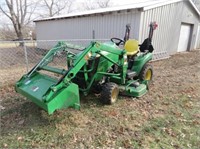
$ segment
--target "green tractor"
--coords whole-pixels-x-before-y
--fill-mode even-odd
[[[118,97],[119,93],[125,95],[135,97],[140,97],[148,92],[148,83],[152,80],[153,72],[152,66],[148,63],[152,58],[153,47],[151,43],[152,39],[153,33],[157,26],[156,23],[150,23],[150,29],[149,36],[140,46],[136,40],[129,39],[130,29],[129,25],[126,26],[126,32],[124,40],[117,38],[112,38],[110,42],[103,43],[97,42],[92,42],[87,47],[83,48],[79,46],[70,44],[66,42],[59,42],[44,56],[40,62],[36,65],[16,83],[15,88],[17,92],[23,95],[51,114],[56,110],[69,107],[72,107],[76,109],[80,109],[80,93],[87,95],[91,92],[97,92],[101,94],[101,101],[105,104],[111,104],[115,103]],[[64,52],[66,56],[66,63],[68,67],[62,69],[50,66],[49,63],[53,61],[54,56]],[[53,77],[47,74],[41,73],[44,71],[51,72],[60,76],[61,77]],[[82,52],[76,53],[72,52],[72,50],[78,50]],[[120,48],[120,44],[125,47]]]

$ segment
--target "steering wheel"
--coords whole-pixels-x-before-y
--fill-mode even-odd
[[[111,38],[111,41],[117,45],[118,46],[123,43],[124,45],[125,43],[126,42],[122,39],[114,37],[115,38]]]

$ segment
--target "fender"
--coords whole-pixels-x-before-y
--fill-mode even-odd
[[[136,57],[135,57],[133,66],[132,66],[131,70],[136,72],[138,77],[138,75],[139,75],[144,65],[150,61],[151,59],[152,61],[153,54],[152,53],[148,53],[146,54],[142,54]]]

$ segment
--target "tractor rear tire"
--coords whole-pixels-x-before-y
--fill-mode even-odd
[[[148,83],[151,83],[153,78],[153,69],[152,65],[148,64],[145,64],[142,69],[140,73],[139,78],[141,81],[146,80],[150,82]]]
[[[117,100],[118,98],[119,93],[119,89],[118,85],[112,82],[108,82],[110,83],[106,83],[102,88],[101,97],[101,101],[103,104],[110,105],[114,104]]]

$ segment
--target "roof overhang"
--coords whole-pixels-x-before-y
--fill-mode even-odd
[[[157,3],[157,4],[144,7],[143,6],[143,11],[144,11],[155,8],[160,7],[165,5],[169,5],[170,4],[180,2],[185,0],[167,0],[169,1],[164,1],[161,3]]]
[[[154,5],[143,7],[143,11],[144,11],[158,7],[159,7],[170,4],[179,2],[184,1],[188,1],[192,6],[200,18],[200,12],[193,2],[191,1],[193,0],[170,0],[168,1],[164,1],[166,2],[156,4]]]
[[[190,3],[193,7],[197,13],[200,19],[200,11],[193,2],[192,0],[189,0]]]
[[[124,5],[122,6],[115,7],[105,8],[92,10],[80,12],[70,13],[66,15],[57,16],[55,17],[51,17],[35,20],[33,21],[36,22],[44,21],[55,20],[61,19],[72,18],[86,16],[95,15],[102,14],[102,15],[114,12],[127,10],[134,9],[141,9],[142,7],[138,5],[133,7],[132,5]]]
[[[155,8],[170,4],[178,2],[184,1],[186,0],[165,0],[163,1],[155,1],[143,2],[134,4],[118,6],[114,7],[99,9],[86,11],[82,12],[72,13],[65,15],[53,17],[44,18],[42,19],[34,20],[34,22],[48,21],[53,20],[58,20],[70,18],[82,17],[94,15],[102,15],[109,14],[113,12],[129,11],[133,9],[137,9],[139,11],[144,11]],[[187,0],[191,5],[194,9],[200,18],[200,13],[198,9],[192,1],[193,0]]]

